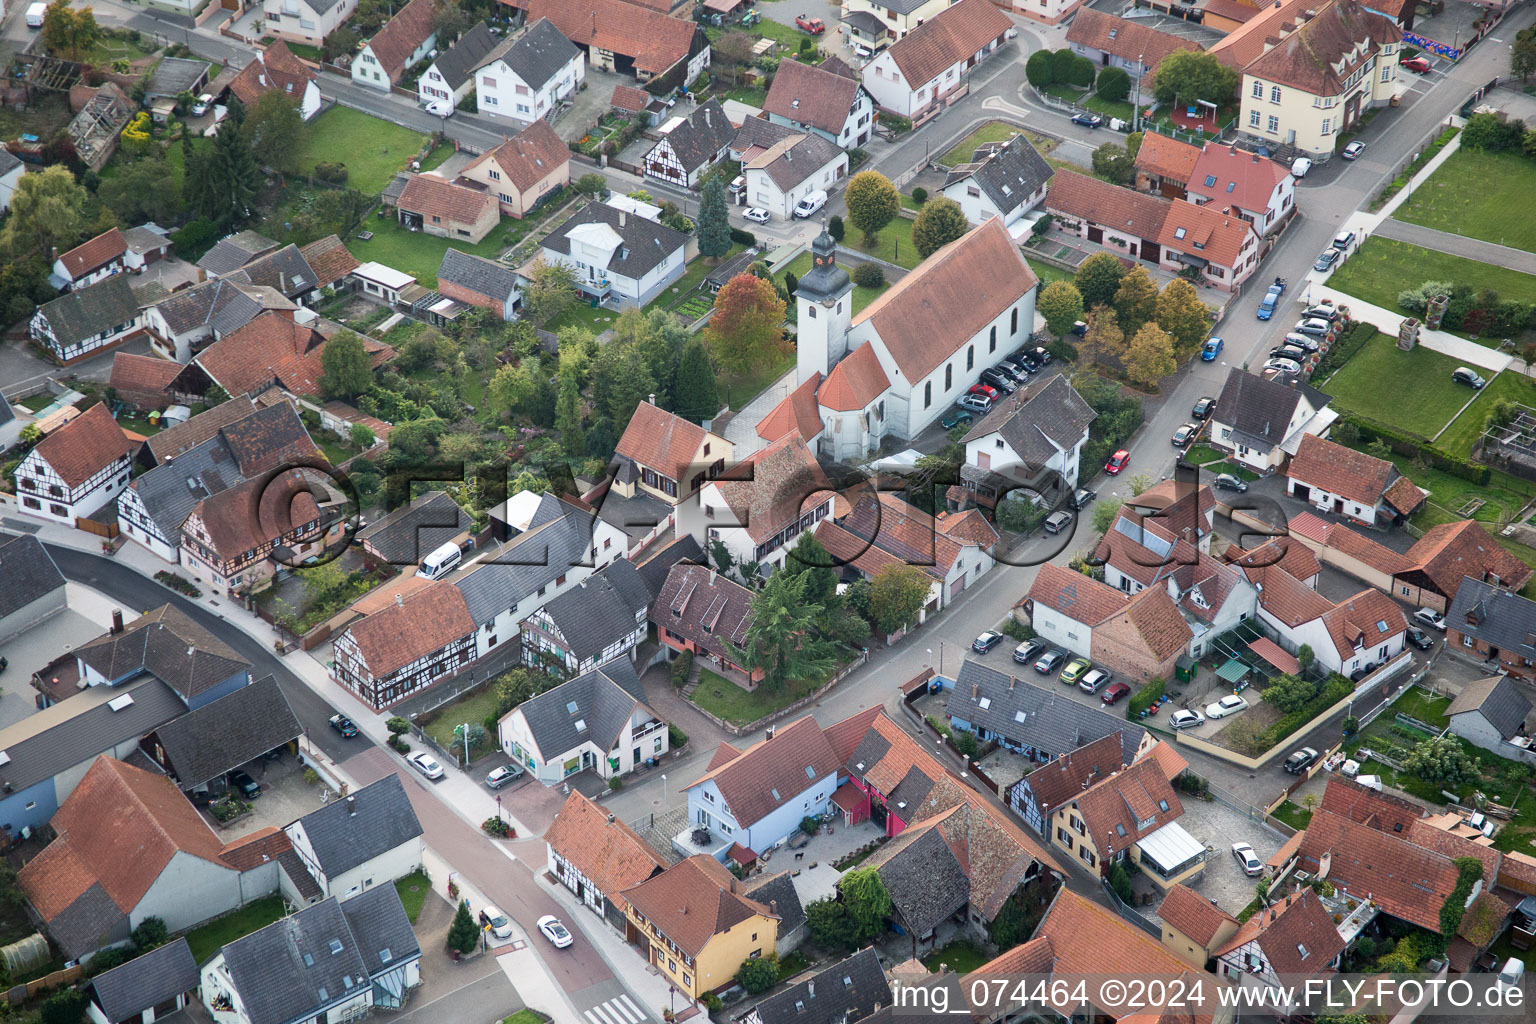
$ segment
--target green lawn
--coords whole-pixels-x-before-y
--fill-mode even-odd
[[[1042,88],[1042,91],[1068,102],[1081,106],[1109,117],[1116,117],[1129,122],[1133,119],[1134,109],[1129,101],[1106,101],[1091,90],[1079,89],[1064,83],[1056,83]]]
[[[727,99],[736,101],[758,108],[763,107],[766,101],[767,89],[763,87],[740,87],[726,92],[720,97],[722,101]]]
[[[1490,484],[1486,487],[1414,462],[1408,458],[1393,454],[1390,459],[1399,470],[1417,485],[1430,491],[1429,501],[1439,508],[1427,506],[1413,516],[1414,524],[1424,529],[1460,518],[1455,512],[1473,498],[1483,499],[1484,504],[1472,518],[1488,524],[1502,524],[1519,511],[1536,491],[1536,485],[1496,471],[1491,472]]]
[[[147,417],[133,416],[124,413],[117,417],[118,426],[125,431],[130,431],[147,437],[159,432],[161,428],[158,420],[152,423]]]
[[[852,294],[852,313],[856,315],[875,298],[888,288],[889,283],[878,288],[867,288],[855,285]],[[780,273],[780,277],[785,271],[794,273],[797,279],[804,277],[812,268],[812,254],[807,251],[798,256]]]
[[[446,750],[452,751],[460,759],[463,755],[463,740],[455,737],[454,729],[461,724],[484,725],[484,720],[497,711],[497,697],[494,684],[487,684],[433,713],[430,720],[424,727],[428,735]],[[494,730],[487,730],[487,743],[470,745],[471,760],[496,749]]]
[[[310,173],[318,162],[338,162],[346,164],[349,172],[348,185],[367,194],[375,195],[382,191],[396,172],[403,170],[421,149],[424,136],[400,125],[341,106],[335,106],[323,113],[312,122],[298,162],[301,169]]]
[[[1451,374],[1459,364],[1455,359],[1432,351],[1421,345],[1406,353],[1398,349],[1394,338],[1378,333],[1353,358],[1328,379],[1326,386],[1336,406],[1429,439],[1454,417],[1470,396],[1468,389],[1451,381]],[[1412,384],[1412,401],[1404,401],[1406,383]]]
[[[1272,816],[1299,831],[1306,828],[1312,815],[1312,811],[1287,800],[1272,812]]]
[[[1536,162],[1516,153],[1494,153],[1460,148],[1399,208],[1394,217],[1415,224],[1536,252],[1536,218],[1510,215],[1512,211],[1525,209],[1531,196],[1536,194]]]
[[[1004,121],[993,121],[979,127],[936,160],[942,165],[949,166],[969,162],[975,150],[986,143],[1005,141],[1023,133],[1043,156],[1049,153],[1059,144],[1057,139],[1045,137]]]
[[[503,1019],[502,1024],[546,1024],[548,1018],[531,1009],[525,1008]]]
[[[54,396],[48,391],[43,391],[25,398],[12,404],[20,406],[35,414],[54,402]]]
[[[1493,289],[1504,299],[1536,304],[1536,277],[1502,267],[1471,260],[1376,235],[1371,238],[1332,275],[1328,285],[1372,304],[1409,315],[1397,305],[1397,296],[1403,290],[1416,287],[1427,279],[1469,284],[1475,289]],[[1453,332],[1490,347],[1497,347],[1499,339],[1477,339],[1460,332]]]
[[[1025,260],[1039,280],[1042,289],[1046,286],[1058,280],[1073,281],[1075,275],[1071,272],[1041,261],[1030,259]]]
[[[781,47],[779,57],[788,57],[798,52],[801,39],[813,38],[791,26],[765,19],[756,25],[744,28],[739,24],[730,24],[720,27],[710,27],[705,30],[712,44],[727,32],[741,31],[751,35],[775,40]]]
[[[436,287],[436,272],[446,251],[451,248],[494,260],[508,245],[506,238],[510,233],[514,245],[530,227],[529,221],[506,217],[478,244],[470,244],[464,239],[451,239],[408,230],[393,217],[369,217],[361,226],[374,234],[367,242],[354,237],[347,240],[347,247],[358,260],[379,262],[413,276],[425,287],[431,289]]]
[[[418,870],[396,881],[395,886],[411,924],[415,924],[427,898],[431,891],[430,881],[423,871]]]
[[[821,680],[796,680],[776,692],[763,685],[750,693],[729,680],[707,669],[701,669],[700,682],[690,700],[699,707],[731,723],[742,725],[755,721],[801,698],[822,684]]]
[[[973,942],[966,940],[955,940],[923,957],[921,962],[931,971],[937,971],[941,963],[947,965],[948,970],[962,974],[968,974],[975,971],[990,961],[991,957]]]
[[[434,170],[442,165],[455,151],[453,144],[445,143],[435,147],[421,163],[421,170],[425,172]]]
[[[915,222],[898,216],[877,235],[873,247],[864,247],[862,233],[850,226],[843,243],[846,247],[908,269],[914,269],[921,261],[912,239],[912,227]]]
[[[320,48],[315,46],[288,41],[287,46],[294,55],[303,59],[318,63],[322,60],[322,52]]]
[[[1413,687],[1410,691],[1402,695],[1392,706],[1392,713],[1402,713],[1437,728],[1443,728],[1449,724],[1449,718],[1445,712],[1451,702],[1450,696],[1436,696],[1421,687]]]
[[[1473,445],[1482,436],[1489,411],[1494,403],[1502,399],[1536,406],[1536,382],[1523,374],[1511,371],[1500,373],[1493,377],[1472,403],[1446,430],[1436,442],[1436,447],[1463,458],[1469,457]]]
[[[275,895],[256,900],[237,911],[193,930],[186,937],[195,961],[199,964],[206,962],[224,945],[260,929],[284,917],[284,903],[281,896]]]
[[[716,378],[720,396],[730,408],[739,410],[795,365],[795,354],[792,350],[780,360],[755,373],[733,374],[722,370]]]
[[[738,255],[744,250],[745,246],[733,244],[727,254],[718,261],[712,261],[698,256],[687,265],[684,275],[672,285],[667,287],[658,297],[645,307],[647,311],[654,309],[665,309],[677,303],[701,285],[708,274],[716,268]]]
[[[595,336],[612,328],[620,314],[610,309],[599,307],[595,308],[586,300],[580,300],[566,311],[549,323],[545,329],[554,333],[571,326],[583,327]]]

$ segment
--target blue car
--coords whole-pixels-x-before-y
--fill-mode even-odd
[[[1269,287],[1257,310],[1257,318],[1262,321],[1270,320],[1284,290],[1283,286],[1276,284]]]
[[[1201,352],[1201,357],[1202,361],[1214,361],[1222,350],[1224,343],[1220,337],[1211,337],[1205,343]]]

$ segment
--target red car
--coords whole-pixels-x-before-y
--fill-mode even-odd
[[[795,23],[798,28],[814,36],[819,36],[825,32],[825,26],[822,19],[801,14],[795,18]]]
[[[1104,469],[1105,473],[1111,475],[1116,475],[1120,473],[1128,463],[1129,459],[1129,451],[1122,449],[1115,452],[1106,463]]]
[[[1117,682],[1110,685],[1101,696],[1101,700],[1103,704],[1108,705],[1114,704],[1121,698],[1127,695],[1131,692],[1131,688],[1126,684],[1122,682]]]
[[[1433,66],[1425,57],[1417,56],[1401,61],[1401,65],[1405,68],[1414,72],[1422,74],[1428,73],[1432,70]]]
[[[974,385],[969,389],[968,394],[984,396],[995,403],[1000,397],[998,390],[986,384],[979,383]]]

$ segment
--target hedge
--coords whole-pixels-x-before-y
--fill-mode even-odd
[[[1462,857],[1455,860],[1458,871],[1458,881],[1451,894],[1447,896],[1439,911],[1440,933],[1448,941],[1455,937],[1463,916],[1466,904],[1471,895],[1475,883],[1481,879],[1483,874],[1483,865],[1479,859],[1472,857]]]
[[[1358,430],[1362,444],[1377,440],[1384,442],[1394,453],[1411,458],[1421,458],[1434,469],[1468,481],[1480,486],[1487,486],[1491,479],[1491,470],[1487,467],[1448,454],[1430,445],[1427,440],[1354,413],[1342,413],[1337,422],[1348,422]]]
[[[1304,707],[1284,716],[1258,736],[1258,749],[1267,751],[1335,704],[1342,700],[1354,690],[1354,683],[1341,675],[1334,673],[1319,694]]]
[[[748,247],[756,247],[757,243],[757,239],[752,232],[733,227],[729,231],[731,242]]]
[[[1139,713],[1147,710],[1160,698],[1164,695],[1166,688],[1165,681],[1161,678],[1154,678],[1128,701],[1126,711],[1127,718],[1134,720]]]

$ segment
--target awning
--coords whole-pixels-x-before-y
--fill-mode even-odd
[[[1205,846],[1192,836],[1175,821],[1167,824],[1139,840],[1135,843],[1140,849],[1144,860],[1149,859],[1166,874],[1205,854]]]
[[[832,798],[835,805],[846,812],[856,812],[862,808],[866,799],[865,794],[851,781],[845,783],[835,791]]]
[[[739,843],[734,843],[727,854],[728,858],[743,866],[749,865],[757,860],[757,853]]]
[[[1299,674],[1301,667],[1298,659],[1286,652],[1275,643],[1267,638],[1260,638],[1249,644],[1249,649],[1274,667],[1285,673],[1292,675]]]
[[[734,10],[744,2],[744,0],[706,0],[704,7],[708,10],[724,14],[728,14]]]
[[[1251,667],[1238,659],[1234,658],[1228,660],[1218,671],[1218,678],[1224,682],[1235,683],[1243,679],[1251,671]]]

